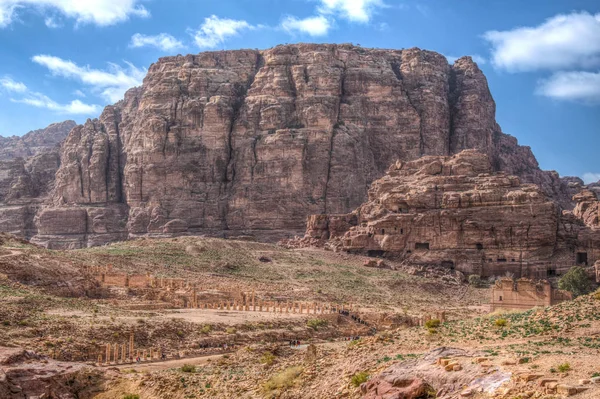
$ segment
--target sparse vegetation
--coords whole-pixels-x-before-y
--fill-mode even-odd
[[[483,283],[481,277],[478,275],[470,275],[468,278],[469,285],[473,287],[478,288],[482,287]]]
[[[276,356],[271,352],[264,352],[260,359],[260,363],[263,364],[270,366],[273,364],[276,358]]]
[[[307,326],[310,328],[314,330],[318,330],[319,328],[324,327],[328,325],[328,323],[326,320],[320,319],[311,319],[307,321]]]
[[[579,266],[572,267],[560,280],[558,284],[560,289],[568,291],[572,293],[574,298],[576,297],[590,293],[593,289],[592,284],[589,278],[585,269]]]
[[[351,383],[354,387],[358,387],[369,379],[369,375],[366,371],[362,371],[355,374],[351,377]]]
[[[268,380],[263,386],[264,391],[269,392],[277,390],[284,390],[290,388],[294,386],[302,372],[302,367],[298,366],[294,366],[286,369],[275,375]]]
[[[571,370],[571,367],[568,361],[557,366],[558,371],[562,373],[566,372]]]
[[[196,367],[193,365],[188,364],[184,364],[181,368],[181,371],[187,373],[195,373],[196,371]]]
[[[442,322],[438,319],[431,319],[425,322],[425,327],[429,329],[434,329],[440,327],[441,323]]]
[[[495,320],[495,325],[498,327],[506,327],[508,325],[508,321],[504,318],[499,318]]]
[[[124,396],[123,395],[123,399],[140,399],[140,396],[137,394],[128,394]]]

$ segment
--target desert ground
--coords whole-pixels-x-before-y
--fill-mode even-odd
[[[411,398],[556,398],[569,395],[584,399],[600,398],[600,373],[600,295],[592,294],[548,308],[536,308],[523,312],[489,312],[490,286],[472,287],[459,272],[430,267],[415,268],[386,259],[384,269],[363,266],[371,258],[317,249],[287,249],[277,245],[199,237],[142,239],[82,250],[53,252],[4,234],[0,254],[0,359],[7,395],[45,395],[38,397],[119,398],[318,398],[401,397],[398,390],[411,389]],[[184,279],[179,287],[125,287],[102,283],[97,271],[109,267],[113,275],[147,275],[157,279]],[[244,310],[237,294],[255,295],[257,302],[275,304],[276,310]],[[189,293],[193,286],[200,304],[195,307],[180,301]],[[306,303],[303,314],[288,306],[295,303]],[[236,311],[222,304],[239,301]],[[327,311],[319,303],[337,308]],[[347,315],[338,311],[343,307],[350,310]]]

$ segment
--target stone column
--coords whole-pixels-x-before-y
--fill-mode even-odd
[[[110,344],[106,344],[106,364],[109,364],[110,362],[111,350],[111,346]]]
[[[122,351],[121,355],[121,359],[124,364],[126,361],[126,344],[122,344],[122,346],[121,351]]]
[[[116,365],[118,362],[119,345],[117,344],[115,344],[114,347],[114,359]]]
[[[299,313],[302,314],[303,312],[303,304],[304,303],[300,302],[299,307]]]
[[[129,348],[129,356],[131,360],[133,360],[134,346],[134,331],[131,331],[130,335]]]
[[[256,311],[255,302],[255,293],[253,289],[252,293],[251,300],[252,311]]]
[[[263,310],[263,305],[261,300],[259,300],[259,312],[262,312]]]

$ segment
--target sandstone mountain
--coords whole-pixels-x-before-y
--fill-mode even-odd
[[[252,235],[260,239],[276,239],[304,232],[306,215],[320,213],[347,213],[367,199],[368,186],[398,160],[411,161],[427,155],[453,155],[465,149],[477,149],[489,156],[494,170],[501,170],[541,186],[544,192],[566,208],[572,208],[571,197],[583,184],[579,179],[563,180],[554,172],[542,172],[529,148],[519,146],[515,138],[503,133],[495,120],[495,105],[482,72],[470,57],[463,57],[450,66],[443,55],[418,49],[396,50],[367,49],[350,45],[302,44],[279,46],[263,51],[253,50],[223,51],[162,58],[150,67],[142,86],[129,91],[122,102],[106,107],[101,116],[73,129],[65,142],[51,203],[37,214],[35,242],[54,248],[74,248],[95,245],[139,235],[207,234],[225,236]]]
[[[48,195],[52,188],[56,173],[60,164],[60,145],[67,136],[76,123],[71,120],[52,124],[46,128],[33,131],[21,137],[0,137],[0,231],[9,232],[29,237],[37,231],[33,219],[41,204]]]
[[[589,275],[595,274],[593,267],[595,261],[600,259],[599,201],[593,191],[583,190],[573,198],[578,203],[573,211],[566,211],[536,184],[523,184],[520,178],[501,171],[494,173],[488,156],[476,150],[465,150],[453,156],[426,156],[410,162],[396,161],[386,175],[372,184],[367,201],[351,213],[336,215],[314,215],[308,218],[306,237],[288,242],[291,246],[324,244],[336,249],[373,256],[389,256],[406,261],[412,265],[434,265],[482,276],[500,276],[507,272],[520,276],[543,278],[562,274],[575,265],[588,266]]]

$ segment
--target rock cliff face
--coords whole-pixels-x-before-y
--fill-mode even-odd
[[[542,185],[543,190],[569,207],[571,191],[557,174],[542,172],[528,147],[520,147],[514,138],[502,133],[495,121],[495,105],[482,72],[469,57],[462,57],[451,66],[441,54],[417,49],[399,50],[366,49],[349,45],[296,44],[276,47],[265,51],[246,50],[215,52],[163,58],[150,67],[142,87],[130,90],[122,101],[105,109],[100,118],[74,128],[65,142],[51,205],[38,214],[38,233],[34,241],[48,246],[71,248],[97,244],[132,236],[195,233],[226,235],[254,235],[261,239],[275,239],[302,232],[307,214],[348,212],[364,202],[370,183],[384,174],[390,164],[397,160],[410,161],[426,155],[451,155],[466,149],[478,149],[489,156],[495,170],[503,170]]]
[[[70,130],[77,125],[73,120],[52,124],[46,128],[30,132],[21,137],[0,137],[0,231],[13,233],[30,238],[37,231],[34,221],[34,217],[40,205],[48,195],[52,188],[55,176],[60,164],[60,144],[67,136]]]
[[[465,150],[454,156],[426,156],[410,162],[396,161],[386,175],[372,184],[367,201],[350,214],[334,215],[314,215],[308,218],[306,237],[292,244],[317,244],[325,242],[334,248],[374,256],[391,256],[407,260],[412,264],[437,265],[484,276],[502,275],[508,271],[520,276],[543,277],[556,275],[576,264],[591,266],[599,256],[600,230],[598,223],[598,201],[593,191],[583,191],[574,197],[577,202],[574,212],[560,210],[560,205],[537,184],[523,184],[519,177],[493,171],[489,156],[476,150]]]

